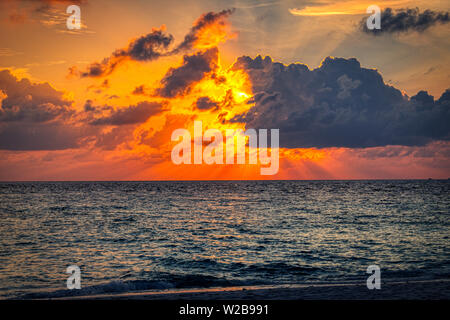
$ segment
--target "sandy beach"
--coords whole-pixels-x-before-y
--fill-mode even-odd
[[[198,289],[172,290],[158,291],[146,291],[117,294],[105,294],[97,295],[56,298],[63,300],[143,300],[260,300],[395,300],[399,299],[416,300],[446,300],[450,299],[450,279],[442,279],[438,280],[383,282],[380,290],[368,290],[365,284],[357,283],[323,284],[306,284],[279,286],[237,287]]]

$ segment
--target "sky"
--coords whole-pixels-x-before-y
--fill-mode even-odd
[[[67,0],[4,0],[0,5],[0,181],[129,180],[354,179],[405,179],[450,178],[450,47],[449,1],[330,1],[326,0],[306,1],[221,1]],[[279,170],[275,175],[260,175],[262,164],[173,164],[170,154],[177,142],[170,139],[174,129],[183,128],[192,132],[195,121],[202,121],[204,130],[280,129]],[[367,30],[366,21],[371,14],[365,11],[371,4],[381,8],[381,30]],[[68,29],[66,8],[74,4],[80,7],[81,29]]]

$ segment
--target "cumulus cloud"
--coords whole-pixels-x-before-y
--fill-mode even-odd
[[[450,12],[426,10],[421,12],[418,8],[410,9],[402,9],[394,10],[390,8],[387,8],[381,12],[381,29],[368,30],[366,23],[367,18],[363,18],[360,23],[360,27],[363,32],[378,35],[384,33],[398,33],[412,31],[422,32],[430,27],[440,23],[442,24],[450,22],[449,13]]]
[[[9,70],[2,70],[0,73],[0,89],[6,96],[1,100],[0,117],[0,122],[15,122],[19,121],[33,123],[46,122],[58,119],[70,117],[73,113],[71,106],[72,102],[63,98],[63,93],[56,90],[47,83],[32,83],[26,78],[19,80],[11,74]]]
[[[0,149],[13,150],[57,150],[77,147],[82,138],[90,134],[88,128],[73,124],[71,120],[75,113],[71,106],[72,102],[64,99],[63,93],[54,89],[47,83],[32,83],[26,78],[20,80],[11,74],[9,70],[2,70],[0,74],[0,91],[2,95],[0,110]]]
[[[106,149],[113,149],[119,144],[125,142],[130,136],[136,125],[144,122],[153,115],[160,114],[166,110],[167,104],[154,102],[144,101],[134,105],[118,108],[110,106],[94,106],[93,101],[87,100],[84,106],[84,112],[77,112],[72,106],[72,102],[65,99],[63,93],[56,90],[47,83],[33,83],[25,78],[20,80],[11,74],[9,70],[2,70],[0,74],[0,150],[61,150],[71,148],[79,148],[84,146],[93,145]],[[106,131],[102,130],[105,125],[114,126],[113,130]]]
[[[217,70],[218,52],[217,46],[213,48],[209,49],[202,52],[198,52],[192,55],[185,55],[183,58],[183,62],[180,67],[168,69],[169,70],[161,81],[162,86],[156,90],[157,94],[163,97],[170,98],[189,92],[192,85],[204,78],[207,74]]]
[[[259,56],[254,59],[247,57],[240,57],[232,68],[244,69],[251,79],[254,95],[251,102],[255,104],[249,111],[234,117],[231,121],[245,123],[247,128],[280,128],[280,145],[287,148],[306,147],[342,147],[359,148],[392,145],[420,146],[434,140],[450,140],[450,91],[448,90],[437,100],[423,91],[410,98],[406,97],[397,89],[384,83],[381,75],[375,70],[362,68],[356,59],[326,58],[318,69],[311,70],[304,64],[292,64],[287,66],[273,61],[269,57],[263,58]]]

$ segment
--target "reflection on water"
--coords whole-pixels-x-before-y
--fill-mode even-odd
[[[383,278],[448,278],[450,274],[449,213],[449,181],[285,181],[254,182],[102,182],[0,183],[0,296],[15,296],[37,291],[65,290],[66,267],[75,263],[81,268],[82,286],[90,292],[135,290],[139,289],[293,283],[308,281],[335,281],[365,279],[367,265],[379,264]]]

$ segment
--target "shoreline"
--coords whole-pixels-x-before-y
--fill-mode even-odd
[[[58,297],[39,299],[37,300],[396,300],[400,299],[413,300],[450,300],[450,279],[438,279],[436,280],[421,280],[382,282],[380,290],[368,290],[365,283],[322,283],[285,285],[273,286],[251,286],[233,287],[185,289],[155,290],[141,291],[122,293],[100,294],[91,295]]]

